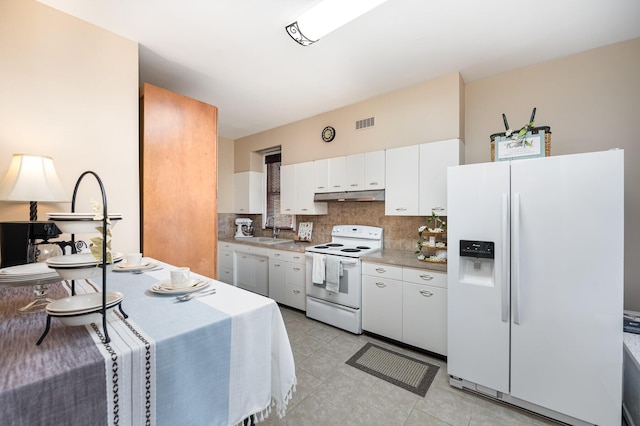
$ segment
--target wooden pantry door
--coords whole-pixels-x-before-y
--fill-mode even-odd
[[[145,83],[142,90],[141,103],[140,179],[141,185],[141,247],[144,255],[177,266],[189,266],[193,272],[213,278],[217,276],[217,107],[183,96],[150,84]]]

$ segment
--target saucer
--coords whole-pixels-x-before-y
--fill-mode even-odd
[[[116,272],[124,272],[141,271],[154,268],[158,266],[158,262],[147,259],[147,260],[143,259],[141,263],[137,265],[132,265],[130,266],[124,261],[114,266],[113,271]]]
[[[164,280],[156,283],[149,288],[150,291],[157,294],[184,294],[189,293],[203,289],[209,286],[209,282],[197,279],[191,279],[190,285],[180,288],[176,288],[171,286],[171,279],[167,280]]]

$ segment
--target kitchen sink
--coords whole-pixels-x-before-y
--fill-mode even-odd
[[[249,242],[254,242],[271,245],[278,244],[289,243],[293,241],[292,239],[286,239],[267,237],[253,237],[251,238],[247,238],[248,243]]]

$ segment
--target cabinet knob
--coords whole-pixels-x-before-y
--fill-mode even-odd
[[[376,186],[380,184],[377,182],[370,182],[369,185],[372,186]]]
[[[293,269],[294,271],[298,271],[301,269],[298,267],[294,267]]]
[[[282,265],[275,263],[274,264],[275,267],[279,267]]]
[[[324,189],[324,186],[318,186],[317,189]]]
[[[407,209],[403,207],[399,207],[399,208],[394,209],[397,211],[406,211]]]
[[[375,285],[380,288],[385,288],[386,286],[387,285],[381,282],[376,282],[376,284]]]
[[[357,187],[360,186],[356,183],[354,183],[349,186],[353,187]]]
[[[293,293],[296,294],[300,294],[300,290],[293,290]]]
[[[305,208],[300,209],[303,211],[307,211],[309,209]]]
[[[430,297],[433,296],[433,293],[427,290],[420,290],[420,294],[426,297]]]
[[[425,280],[432,280],[434,277],[430,275],[426,274],[424,274],[420,275],[421,278]]]
[[[431,208],[432,210],[437,212],[442,211],[444,211],[444,208],[442,207],[436,206],[438,207],[433,207]]]
[[[375,269],[377,271],[375,272],[382,273],[386,272],[387,271],[383,268],[380,267]]]
[[[334,185],[333,188],[339,188],[342,186],[340,185]]]

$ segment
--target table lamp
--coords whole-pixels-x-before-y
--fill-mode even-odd
[[[69,198],[60,181],[56,172],[53,161],[51,157],[20,154],[14,154],[11,161],[8,171],[0,183],[0,200],[14,202],[30,202],[30,221],[37,221],[37,202],[68,202]]]

